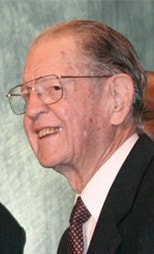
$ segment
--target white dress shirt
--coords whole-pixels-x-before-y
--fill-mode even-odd
[[[138,138],[138,134],[133,134],[132,136],[127,139],[105,163],[95,174],[88,183],[80,195],[84,203],[91,214],[91,216],[89,220],[83,225],[84,247],[84,254],[86,254],[88,247],[94,231],[96,224],[102,208],[103,206],[108,193],[121,167],[132,148],[136,142]],[[76,199],[77,197],[79,195],[76,195]]]

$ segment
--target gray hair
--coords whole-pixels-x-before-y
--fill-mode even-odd
[[[134,87],[134,99],[132,107],[133,116],[135,117],[138,122],[140,122],[143,109],[144,105],[143,100],[143,96],[145,88],[146,81],[145,72],[139,59],[136,53],[134,48],[128,39],[118,32],[109,27],[105,25],[95,21],[85,20],[74,20],[69,22],[63,23],[53,26],[52,26],[40,34],[36,39],[32,45],[36,45],[38,43],[42,40],[47,39],[51,39],[52,36],[59,36],[69,34],[67,35],[72,35],[77,42],[78,47],[81,51],[82,55],[88,59],[90,64],[88,65],[91,70],[95,67],[95,71],[99,72],[99,74],[103,73],[111,75],[118,73],[124,73],[129,75],[133,81]]]

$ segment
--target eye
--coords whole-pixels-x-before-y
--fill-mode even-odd
[[[59,100],[60,96],[61,98],[62,93],[62,89],[61,85],[57,84],[59,85],[52,85],[48,86],[44,92],[45,92],[44,95],[45,97],[46,95],[47,100],[51,102],[49,103],[54,103],[52,102]]]
[[[54,97],[52,96],[56,96],[57,93],[58,95],[62,88],[60,85],[51,85],[53,86],[49,86],[46,90],[46,92],[48,95]]]
[[[59,85],[55,86],[53,86],[53,89],[56,90],[61,90],[63,88]]]

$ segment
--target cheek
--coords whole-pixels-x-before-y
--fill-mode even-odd
[[[74,123],[78,123],[82,118],[82,113],[83,111],[79,105],[76,106],[76,102],[73,102],[68,105],[64,107],[59,109],[58,112],[57,116],[65,125],[70,124],[68,125],[73,125]]]
[[[70,143],[74,143],[74,145],[72,144],[73,146],[83,142],[87,137],[87,133],[88,131],[89,125],[91,125],[93,121],[91,117],[91,123],[88,123],[88,119],[86,114],[84,112],[83,107],[82,107],[78,105],[76,108],[75,104],[76,106],[75,102],[74,104],[70,104],[73,105],[66,109],[61,110],[61,119],[64,125],[65,132],[67,140]]]
[[[88,124],[94,124],[95,120],[91,117],[90,117],[88,122],[90,123]]]

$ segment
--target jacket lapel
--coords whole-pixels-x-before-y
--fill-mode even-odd
[[[119,230],[119,224],[125,223],[125,219],[132,208],[135,201],[135,198],[139,189],[140,184],[150,161],[154,153],[153,145],[151,141],[147,138],[144,134],[137,142],[122,167],[111,188],[107,198],[102,209],[92,240],[88,250],[87,254],[114,254],[122,242],[123,240],[121,234]],[[149,148],[149,144],[151,144],[151,148]]]

